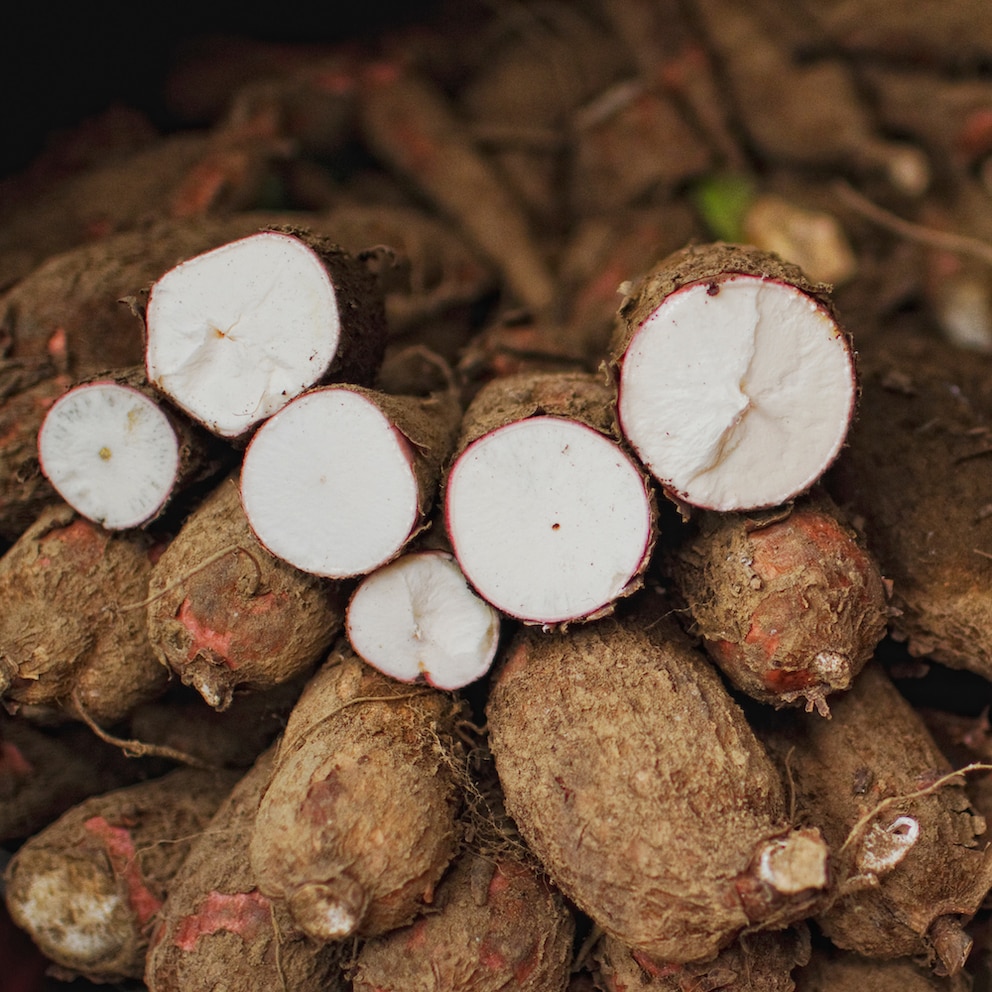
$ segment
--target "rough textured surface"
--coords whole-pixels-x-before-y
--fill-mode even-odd
[[[700,965],[657,966],[643,956],[632,952],[616,939],[608,936],[601,938],[593,952],[598,984],[605,992],[703,992],[793,992],[795,985],[792,975],[795,968],[808,962],[810,955],[810,936],[805,924],[784,931],[751,934],[742,937],[726,948],[712,961]]]
[[[908,960],[878,961],[864,958],[855,954],[816,949],[813,954],[810,963],[796,973],[796,992],[862,992],[869,989],[873,992],[971,992],[971,982],[967,975],[961,973],[952,977],[943,977],[932,974]]]
[[[870,339],[861,356],[864,370],[860,417],[849,434],[849,444],[826,481],[835,499],[860,520],[870,548],[892,586],[896,614],[891,623],[896,636],[907,641],[910,652],[992,678],[992,444],[992,357],[956,350],[938,340],[904,335]]]
[[[672,569],[691,612],[694,632],[702,636],[708,653],[737,687],[759,700],[777,706],[800,702],[827,713],[826,695],[849,688],[887,630],[883,580],[873,559],[861,548],[828,501],[803,501],[790,509],[764,514],[703,514],[699,533],[681,547]]]
[[[0,695],[8,709],[42,713],[82,711],[100,724],[112,724],[165,689],[166,672],[157,662],[148,642],[142,610],[125,608],[142,603],[147,595],[152,543],[145,534],[111,534],[75,514],[63,503],[46,510],[0,561],[0,596],[6,606],[0,615]]]
[[[684,962],[710,959],[749,924],[773,923],[782,926],[808,909],[810,890],[803,888],[784,899],[759,880],[751,864],[791,835],[784,792],[778,774],[708,662],[691,648],[671,622],[657,616],[602,621],[556,636],[525,628],[510,645],[506,663],[495,679],[488,706],[491,745],[509,813],[560,889],[609,934],[660,961]],[[808,880],[824,884],[821,846],[819,867],[809,869]]]
[[[251,862],[262,892],[287,906],[296,926],[318,939],[337,939],[354,933],[370,937],[407,923],[432,900],[434,888],[454,854],[458,840],[457,815],[460,798],[457,786],[461,749],[451,736],[459,706],[448,695],[428,688],[409,688],[374,671],[342,644],[312,679],[289,719],[271,781],[262,798],[250,845]]]
[[[358,955],[354,975],[354,992],[564,992],[570,967],[574,921],[559,895],[535,874],[532,867],[510,857],[482,856],[471,852],[464,854],[439,886],[430,911],[410,925],[364,943]]]
[[[259,890],[249,864],[247,848],[261,793],[271,776],[274,748],[265,753],[235,787],[200,836],[174,880],[151,940],[144,979],[150,992],[268,992],[342,992],[345,987],[340,968],[340,947],[322,947],[289,933],[287,920]]]
[[[153,568],[149,582],[148,631],[153,649],[165,665],[200,692],[210,705],[221,710],[230,705],[235,690],[261,690],[288,682],[313,668],[344,623],[345,595],[334,583],[302,573],[269,554],[254,537],[241,507],[236,477],[227,478],[191,515]]]
[[[170,884],[196,838],[235,783],[238,775],[182,769],[160,779],[106,793],[79,804],[21,847],[6,870],[6,902],[12,917],[60,969],[61,978],[79,974],[104,981],[143,976],[149,929],[161,907]]]
[[[986,846],[985,821],[973,811],[960,778],[930,789],[952,769],[921,721],[878,665],[864,668],[851,691],[835,698],[829,722],[811,714],[776,714],[778,720],[759,727],[759,733],[794,781],[799,817],[819,824],[833,852],[832,902],[816,921],[836,945],[870,957],[927,956],[952,972],[964,964],[955,948],[955,934],[981,904],[992,882],[992,848]]]
[[[19,718],[10,718],[0,715],[0,842],[22,839],[37,832],[74,805],[91,796],[130,784],[148,770],[145,765],[124,757],[117,748],[98,741],[88,729],[79,724],[68,724],[59,728],[41,729]]]

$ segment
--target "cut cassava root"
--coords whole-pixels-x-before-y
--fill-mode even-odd
[[[458,451],[445,483],[445,517],[452,548],[465,575],[480,595],[506,614],[530,623],[561,624],[608,614],[615,600],[638,589],[654,544],[655,506],[643,473],[617,442],[610,391],[597,377],[582,372],[508,375],[481,389],[466,412]]]
[[[270,552],[304,571],[331,578],[345,578],[365,574],[394,558],[422,528],[434,500],[442,464],[452,449],[461,409],[450,392],[425,398],[393,396],[351,385],[316,388],[295,399],[258,429],[245,454],[241,476],[241,498],[247,518],[257,538]]]
[[[189,422],[168,409],[147,384],[142,371],[135,369],[107,375],[75,386],[57,400],[48,411],[37,437],[40,467],[62,497],[82,515],[112,531],[143,526],[159,515],[176,490],[210,469],[207,443]]]
[[[161,277],[151,288],[145,315],[147,334],[146,368],[149,380],[194,418],[222,437],[239,438],[304,390],[328,376],[370,383],[381,361],[385,340],[383,304],[374,280],[362,263],[326,241],[275,230],[260,232],[187,260]]]
[[[498,612],[472,592],[452,555],[439,549],[408,553],[368,575],[357,588],[348,605],[346,621],[348,638],[356,653],[382,673],[407,683],[422,678],[430,685],[447,690],[459,689],[487,673],[499,644],[500,620]]]
[[[780,505],[809,488],[834,460],[844,442],[856,402],[856,378],[852,348],[837,323],[824,286],[811,283],[798,268],[755,248],[720,243],[683,249],[659,264],[632,292],[622,306],[611,358],[619,388],[618,413],[621,429],[646,466],[675,500],[720,511],[753,509]]]

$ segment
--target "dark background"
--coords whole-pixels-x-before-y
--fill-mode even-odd
[[[37,0],[23,0],[17,8],[5,13],[0,50],[0,89],[6,109],[4,133],[0,141],[0,176],[20,170],[39,152],[49,134],[117,103],[142,109],[164,130],[174,125],[161,103],[161,86],[167,70],[182,44],[202,35],[224,35],[285,42],[327,42],[379,33],[386,27],[427,18],[436,5],[432,0],[361,0],[357,3],[317,2],[256,5],[205,2],[199,5],[184,3],[158,4],[107,2],[44,3]]]

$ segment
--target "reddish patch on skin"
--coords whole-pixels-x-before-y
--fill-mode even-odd
[[[369,62],[365,67],[363,75],[366,82],[373,85],[388,85],[396,83],[402,74],[401,66],[393,62],[379,60]]]
[[[50,335],[46,343],[46,350],[51,359],[56,362],[59,367],[64,367],[68,360],[68,341],[67,334],[64,328],[59,327]]]
[[[782,669],[769,669],[763,676],[764,683],[770,692],[777,694],[789,693],[803,690],[819,682],[819,678],[808,670],[804,669],[791,671]]]
[[[427,918],[422,918],[410,926],[407,937],[406,946],[408,950],[413,951],[425,946],[427,938]]]
[[[336,803],[346,791],[340,782],[337,769],[333,769],[323,780],[313,783],[307,791],[306,797],[301,809],[301,814],[311,825],[320,826],[327,822]]]
[[[357,89],[357,79],[354,70],[340,67],[318,69],[311,78],[314,88],[321,92],[335,96],[349,96],[355,93]]]
[[[499,971],[507,969],[508,965],[506,958],[499,949],[495,947],[489,942],[485,941],[481,946],[479,952],[479,962],[486,968],[492,971]]]
[[[642,952],[632,950],[631,955],[639,967],[648,975],[653,978],[664,978],[676,974],[681,970],[682,966],[677,964],[661,963],[655,961],[647,955]]]
[[[992,109],[981,108],[968,115],[956,141],[957,150],[970,159],[980,158],[992,151]]]
[[[529,649],[525,644],[521,644],[510,654],[499,676],[500,681],[512,678],[527,665],[529,658]]]
[[[269,900],[256,890],[248,893],[238,893],[231,895],[213,892],[206,897],[195,914],[185,917],[177,928],[173,941],[173,945],[186,952],[192,951],[201,937],[223,932],[229,932],[241,936],[247,945],[254,943],[261,934],[271,930],[272,923]]]
[[[0,740],[0,775],[16,778],[29,778],[34,772],[34,768],[16,745],[11,742]]]
[[[129,904],[136,915],[140,924],[144,925],[161,909],[162,901],[148,889],[142,877],[133,841],[127,828],[112,826],[104,817],[96,816],[86,821],[84,825],[85,829],[100,839],[107,853],[115,876],[123,879],[127,888]]]
[[[845,555],[856,546],[850,537],[831,516],[815,512],[798,511],[792,514],[787,520],[753,532],[751,536],[754,572],[764,581],[769,581],[783,574],[800,570],[805,567],[822,567],[823,561],[835,558],[839,550]],[[838,574],[838,581],[844,581]]]
[[[532,943],[526,956],[513,967],[513,975],[518,984],[522,984],[537,968],[539,961],[538,947],[536,943]]]
[[[231,631],[220,632],[213,629],[196,616],[190,604],[189,597],[185,597],[176,616],[178,621],[189,633],[191,641],[186,661],[191,661],[199,654],[206,654],[233,670],[238,666],[229,658],[232,636]]]
[[[77,567],[81,569],[90,566],[102,558],[105,550],[106,536],[96,525],[81,517],[66,527],[55,529],[47,533],[42,540],[43,544],[54,540],[66,546],[68,552],[78,559]],[[45,556],[38,559],[38,564],[43,566],[51,563],[50,557]]]

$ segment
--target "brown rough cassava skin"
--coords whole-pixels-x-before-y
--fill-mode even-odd
[[[992,357],[958,349],[934,339],[891,335],[870,338],[862,353],[863,376],[860,417],[849,434],[848,445],[825,482],[839,504],[860,519],[870,549],[892,585],[893,632],[913,654],[992,678],[992,409]]]
[[[187,518],[179,534],[170,542],[154,567],[149,581],[148,634],[155,655],[187,684],[197,689],[209,704],[220,711],[230,706],[235,690],[263,690],[288,682],[312,669],[343,627],[346,596],[336,583],[303,573],[269,554],[254,537],[241,508],[237,476],[228,477]]]
[[[512,857],[465,852],[441,883],[430,911],[410,925],[365,942],[358,955],[353,980],[353,992],[565,992],[571,963],[574,920],[560,896],[535,874],[534,868]]]
[[[793,507],[762,514],[700,514],[700,531],[680,548],[671,565],[675,580],[690,609],[693,631],[702,637],[706,650],[735,686],[758,700],[778,707],[801,703],[827,715],[826,695],[849,688],[887,630],[884,584],[875,561],[857,544],[854,534],[843,525],[830,501],[805,499]]]
[[[786,284],[807,295],[836,322],[836,316],[827,285],[812,282],[799,267],[784,261],[774,253],[763,251],[752,246],[717,242],[681,248],[661,261],[631,289],[619,309],[619,319],[611,345],[610,364],[616,375],[630,340],[644,322],[661,304],[668,295],[687,286],[701,282],[717,282],[739,275],[748,275]]]
[[[807,840],[818,852],[791,899],[778,899],[756,876],[756,857],[790,835],[786,797],[779,776],[713,669],[670,620],[640,615],[622,620],[610,618],[558,635],[527,627],[511,642],[505,663],[495,678],[488,704],[490,741],[509,813],[557,886],[606,932],[662,963],[709,960],[749,925],[784,926],[808,911],[813,887],[825,885],[824,851],[817,834]]]
[[[805,923],[783,931],[755,933],[743,936],[725,949],[709,963],[658,967],[643,956],[631,951],[613,937],[603,936],[593,950],[598,986],[606,992],[699,992],[713,990],[724,992],[793,992],[795,986],[792,976],[795,967],[808,963],[810,955],[810,935]]]
[[[289,718],[270,783],[261,801],[251,840],[250,857],[262,893],[286,905],[297,927],[318,939],[336,939],[352,934],[371,937],[408,923],[432,900],[434,888],[455,853],[460,834],[456,819],[461,799],[458,765],[463,762],[460,744],[451,736],[460,705],[441,691],[399,684],[362,663],[343,642],[309,683]]]
[[[796,992],[888,992],[971,992],[972,986],[970,978],[963,972],[951,977],[942,977],[925,970],[907,959],[880,961],[861,957],[853,953],[816,949],[808,965],[796,972]]]
[[[49,363],[21,362],[17,360],[3,360],[0,364],[0,496],[0,539],[13,542],[30,526],[46,506],[63,502],[41,471],[38,459],[37,435],[48,409],[72,383],[68,375],[55,374]]]
[[[246,851],[261,794],[271,775],[275,747],[265,752],[237,784],[196,841],[172,883],[151,939],[144,978],[150,992],[344,992],[345,986],[340,965],[341,949],[337,946],[320,946],[293,933],[289,919],[259,891]]]
[[[163,904],[170,883],[196,839],[239,778],[235,773],[181,769],[164,777],[103,794],[79,804],[21,846],[6,870],[6,903],[12,918],[59,968],[60,977],[67,979],[80,975],[100,982],[143,976],[149,929]]]
[[[916,796],[952,770],[921,721],[879,665],[871,664],[861,672],[851,690],[835,698],[830,721],[805,713],[770,713],[755,728],[795,784],[798,815],[820,825],[833,853],[832,903],[816,917],[818,925],[837,946],[871,957],[925,956],[940,959],[946,972],[954,973],[963,963],[954,947],[954,936],[979,908],[992,883],[992,848],[987,846],[984,819],[971,807],[961,778]],[[919,825],[918,838],[898,859],[899,818],[910,818]]]
[[[60,503],[46,510],[0,560],[0,599],[5,604],[0,614],[0,697],[9,710],[22,711],[29,715],[84,714],[101,724],[110,725],[164,690],[168,675],[157,662],[147,639],[142,609],[125,609],[146,599],[151,568],[152,539],[138,532],[111,534]]]
[[[56,728],[40,728],[25,720],[0,714],[0,843],[25,838],[38,832],[71,807],[89,797],[131,784],[148,771],[146,764],[124,756],[118,748],[97,739],[89,729],[73,722]]]

